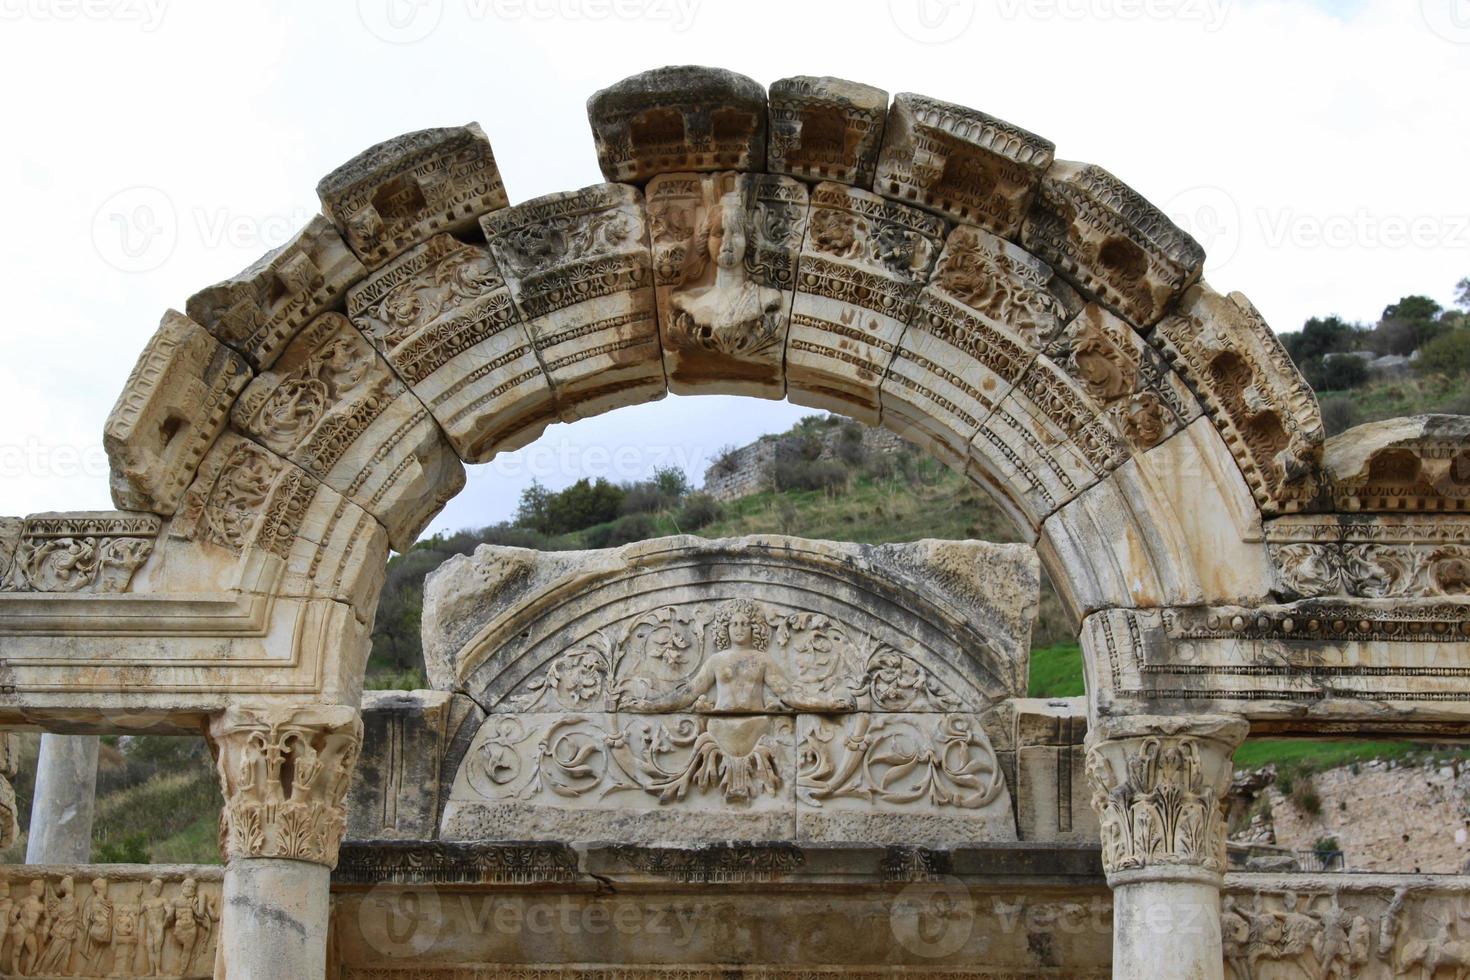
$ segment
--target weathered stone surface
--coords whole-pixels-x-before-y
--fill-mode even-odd
[[[641,182],[658,174],[685,171],[766,170],[767,110],[765,90],[750,78],[722,69],[685,66],[655,69],[625,79],[592,95],[587,106],[601,170],[607,180],[617,182]]]
[[[365,269],[342,240],[334,227],[322,216],[314,216],[304,229],[236,276],[198,292],[187,301],[186,313],[220,341],[241,354],[256,371],[271,367],[288,342],[312,319],[336,305],[350,286],[365,275]]]
[[[291,860],[261,859],[234,863],[225,877],[223,892],[224,919],[221,930],[222,960],[231,978],[297,977],[306,978],[326,977],[331,905],[329,890],[329,869],[323,865]]]
[[[482,225],[491,250],[513,296],[554,393],[560,418],[567,421],[662,397],[667,389],[659,342],[651,256],[641,193],[634,187],[604,183],[573,192],[550,195],[484,217]]]
[[[1414,514],[1378,515],[1366,519],[1354,514],[1282,517],[1266,524],[1265,533],[1276,575],[1275,592],[1282,599],[1342,597],[1370,599],[1393,598],[1456,598],[1470,596],[1470,518],[1462,516],[1436,519]]]
[[[1032,363],[1040,349],[1081,308],[1081,300],[1043,264],[1017,247],[974,226],[962,225],[951,231],[932,278],[920,295],[882,385],[883,423],[957,466],[963,466],[971,443],[980,426]]]
[[[330,313],[317,318],[292,341],[273,367],[253,380],[231,410],[234,426],[358,504],[386,527],[395,550],[406,551],[439,509],[465,486],[463,464],[421,402],[407,390],[365,338],[342,314]]]
[[[19,811],[12,780],[18,775],[20,750],[18,736],[13,732],[2,732],[0,736],[0,846],[8,848],[14,843],[19,833],[18,821]]]
[[[769,89],[769,139],[768,168],[771,173],[784,174],[810,181],[833,181],[867,189],[872,185],[881,146],[888,103],[888,93],[877,87],[830,77],[796,76],[773,82]]]
[[[203,457],[226,424],[231,404],[252,376],[243,358],[214,340],[201,326],[176,311],[168,311],[133,369],[104,427],[104,444],[111,465],[112,500],[121,509],[172,515]]]
[[[464,461],[485,462],[497,454],[532,442],[556,416],[551,389],[503,278],[487,248],[463,243],[448,235],[437,235],[387,264],[350,292],[347,307],[354,324],[373,342],[400,378],[426,406]]]
[[[1243,477],[1209,419],[1199,419],[1173,438],[1123,464],[1110,478],[1103,480],[1054,513],[1043,524],[1039,548],[1050,556],[1049,567],[1069,569],[1070,574],[1056,580],[1063,600],[1079,618],[1092,610],[1116,607],[1183,605],[1211,602],[1253,603],[1268,597],[1272,576],[1268,558],[1261,544],[1261,517]]]
[[[788,398],[796,404],[831,410],[874,425],[880,413],[879,389],[920,292],[941,251],[945,227],[944,220],[845,185],[827,182],[813,188],[805,242],[802,249],[786,351]]]
[[[350,247],[369,269],[407,248],[424,241],[435,233],[473,230],[480,215],[508,206],[508,200],[489,142],[477,123],[461,127],[421,130],[374,145],[321,180],[316,189],[326,215],[335,224]]]
[[[99,511],[35,514],[23,519],[0,519],[0,592],[89,593],[121,593],[129,590],[132,579],[152,554],[164,520],[150,513]]]
[[[371,691],[364,694],[361,711],[364,728],[363,749],[347,798],[347,835],[349,839],[379,840],[431,840],[437,838],[440,813],[469,744],[484,719],[484,712],[467,696],[433,691]]]
[[[1090,791],[1086,783],[1084,741],[1087,729],[1085,698],[1017,699],[1011,703],[1015,721],[1017,830],[1023,840],[1095,842],[1100,838],[1096,816],[1090,803]]]
[[[1160,323],[1151,340],[1162,350],[1180,377],[1192,388],[1226,441],[1264,514],[1276,514],[1302,509],[1319,490],[1324,430],[1317,399],[1272,331],[1246,297],[1236,292],[1224,298],[1203,284],[1191,289],[1178,304],[1177,312]]]
[[[889,111],[873,188],[881,194],[943,215],[951,220],[976,225],[1001,237],[1017,237],[1041,177],[1053,163],[1055,146],[1052,142],[977,110],[910,93],[899,93]]]
[[[167,532],[172,540],[144,572],[150,590],[171,591],[242,588],[283,596],[333,599],[351,604],[359,619],[370,620],[383,579],[388,543],[386,532],[372,516],[295,465],[235,433],[226,433],[207,456]],[[257,568],[259,558],[274,557],[273,569]]]
[[[1432,415],[1375,422],[1356,427],[1331,439],[1326,443],[1325,464],[1332,507],[1343,512],[1411,511],[1421,513],[1470,511],[1470,419],[1464,416]]]
[[[221,868],[177,865],[95,865],[68,863],[3,867],[0,871],[0,911],[8,926],[0,968],[6,977],[170,977],[182,980],[208,980],[214,976],[215,954],[221,939]]]
[[[1203,249],[1149,202],[1100,166],[1057,161],[1046,174],[1022,231],[1022,245],[1065,275],[1089,294],[1143,330],[1157,322],[1199,277],[1205,257]]]
[[[783,363],[798,257],[805,230],[808,206],[807,186],[792,178],[729,172],[662,174],[649,181],[646,190],[661,345],[670,390],[676,394],[717,393],[779,398],[785,397]]]
[[[1135,454],[1155,447],[1201,416],[1203,410],[1183,381],[1172,371],[1163,356],[1125,322],[1096,303],[1090,304],[1047,345],[1045,357],[1081,388]]]

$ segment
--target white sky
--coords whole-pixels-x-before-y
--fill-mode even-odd
[[[492,142],[512,203],[600,180],[583,106],[591,92],[636,71],[676,62],[722,65],[766,83],[789,74],[829,74],[972,105],[1054,139],[1060,158],[1099,162],[1171,212],[1212,251],[1207,273],[1216,288],[1245,291],[1281,331],[1320,313],[1371,321],[1399,295],[1423,292],[1448,304],[1456,281],[1470,273],[1470,124],[1470,0],[1297,0],[448,0],[342,0],[330,3],[185,0],[0,0],[4,215],[0,284],[8,299],[0,334],[0,514],[110,507],[100,436],[105,415],[162,311],[255,260],[316,212],[315,181],[367,145],[407,130],[479,120]],[[470,486],[433,525],[437,529],[484,525],[507,517],[532,475],[557,488],[587,474],[630,480],[671,461],[698,475],[716,450],[786,426],[806,410],[757,400],[673,399],[550,430],[536,446],[472,470]]]

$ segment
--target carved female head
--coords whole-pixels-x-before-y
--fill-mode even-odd
[[[769,628],[758,605],[752,601],[740,599],[727,602],[721,607],[714,620],[715,630],[714,642],[717,649],[725,650],[733,646],[766,650],[769,643]]]

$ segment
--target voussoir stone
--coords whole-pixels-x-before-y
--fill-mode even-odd
[[[236,276],[196,293],[186,304],[187,314],[223,343],[240,353],[257,370],[269,368],[296,333],[316,316],[337,304],[348,287],[365,275],[365,269],[325,217],[315,215],[308,225],[282,246],[270,252]]]
[[[609,182],[641,182],[660,173],[721,170],[762,171],[766,169],[767,107],[765,91],[758,82],[728,70],[693,66],[671,66],[640,73],[599,91],[586,104],[602,172]]]
[[[729,172],[660,174],[648,182],[646,193],[662,351],[670,391],[677,394],[714,393],[784,398],[784,352],[798,259],[808,212],[807,185],[788,176]]]
[[[940,253],[946,228],[942,218],[842,184],[825,182],[814,187],[802,250],[786,348],[788,399],[797,404],[835,411],[875,425],[881,416],[879,390],[918,297]]]
[[[349,292],[348,311],[355,325],[373,342],[400,378],[427,407],[463,460],[484,463],[500,451],[518,448],[534,440],[556,416],[552,392],[515,303],[488,249],[441,234],[393,259]]]
[[[407,390],[361,333],[342,314],[330,313],[318,317],[292,341],[272,368],[252,380],[232,409],[233,425],[274,452],[292,461],[372,514],[387,528],[395,550],[405,551],[441,507],[465,485],[464,466],[422,403]]]
[[[830,77],[796,76],[775,81],[769,88],[769,171],[812,181],[831,181],[867,188],[873,183],[887,113],[888,92],[872,86]]]
[[[1426,513],[1470,511],[1470,418],[1456,415],[1425,415],[1370,423],[1349,430],[1326,441],[1325,465],[1333,507],[1342,512],[1400,511]]]
[[[205,454],[225,426],[232,403],[252,377],[246,360],[211,337],[204,328],[179,312],[169,310],[142,353],[104,426],[104,444],[111,466],[111,486],[114,503],[122,510],[149,511],[167,516],[173,513]]]
[[[477,123],[461,127],[430,129],[406,134],[373,146],[322,179],[316,188],[325,214],[337,226],[349,246],[369,269],[437,233],[473,230],[480,215],[505,207],[509,202],[489,142]]]
[[[976,225],[1003,237],[1016,238],[1042,176],[1053,163],[1055,147],[1050,141],[983,112],[912,93],[899,93],[889,110],[873,188],[881,194],[943,215],[952,220]]]
[[[625,184],[599,184],[577,191],[550,195],[484,216],[481,228],[523,320],[554,393],[560,418],[567,422],[615,408],[663,398],[667,386],[659,342],[652,262],[642,192]]]
[[[1069,277],[1079,287],[1144,331],[1166,314],[1178,298],[1199,278],[1205,257],[1203,248],[1142,196],[1098,165],[1057,161],[1045,175],[1022,230],[1022,245]]]

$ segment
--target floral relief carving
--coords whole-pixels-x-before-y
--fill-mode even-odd
[[[1226,826],[1222,807],[1231,772],[1230,761],[1235,745],[1244,737],[1246,725],[1239,720],[1204,717],[1193,734],[1187,726],[1196,719],[1169,719],[1155,726],[1143,715],[1124,721],[1136,734],[1110,738],[1096,730],[1089,733],[1086,770],[1092,793],[1092,805],[1099,817],[1104,867],[1110,877],[1127,872],[1155,871],[1182,866],[1213,877],[1224,873],[1225,865]]]
[[[1296,542],[1271,546],[1271,553],[1277,567],[1282,589],[1300,598],[1348,597],[1371,599],[1414,597],[1432,598],[1470,595],[1470,547],[1458,544],[1422,545],[1390,543],[1326,543]]]
[[[935,286],[991,321],[1002,325],[1019,336],[1033,349],[1039,348],[1070,315],[1064,304],[1051,292],[1049,270],[1034,261],[1021,261],[1013,256],[1005,243],[973,228],[960,227],[950,235],[933,280]]]
[[[961,715],[918,715],[862,714],[845,728],[831,719],[817,718],[801,740],[797,795],[806,803],[820,808],[823,800],[847,797],[901,804],[925,801],[933,807],[984,808],[998,799],[1006,784],[992,745],[975,717]]]
[[[25,521],[8,557],[0,554],[0,592],[89,593],[126,593],[135,573],[150,557],[163,522],[152,514],[98,513],[36,515]]]
[[[221,818],[221,850],[229,857],[269,857],[308,861],[333,867],[346,826],[345,797],[361,743],[362,723],[355,709],[341,707],[276,707],[258,710],[235,707],[212,721],[209,733],[226,802]]]

